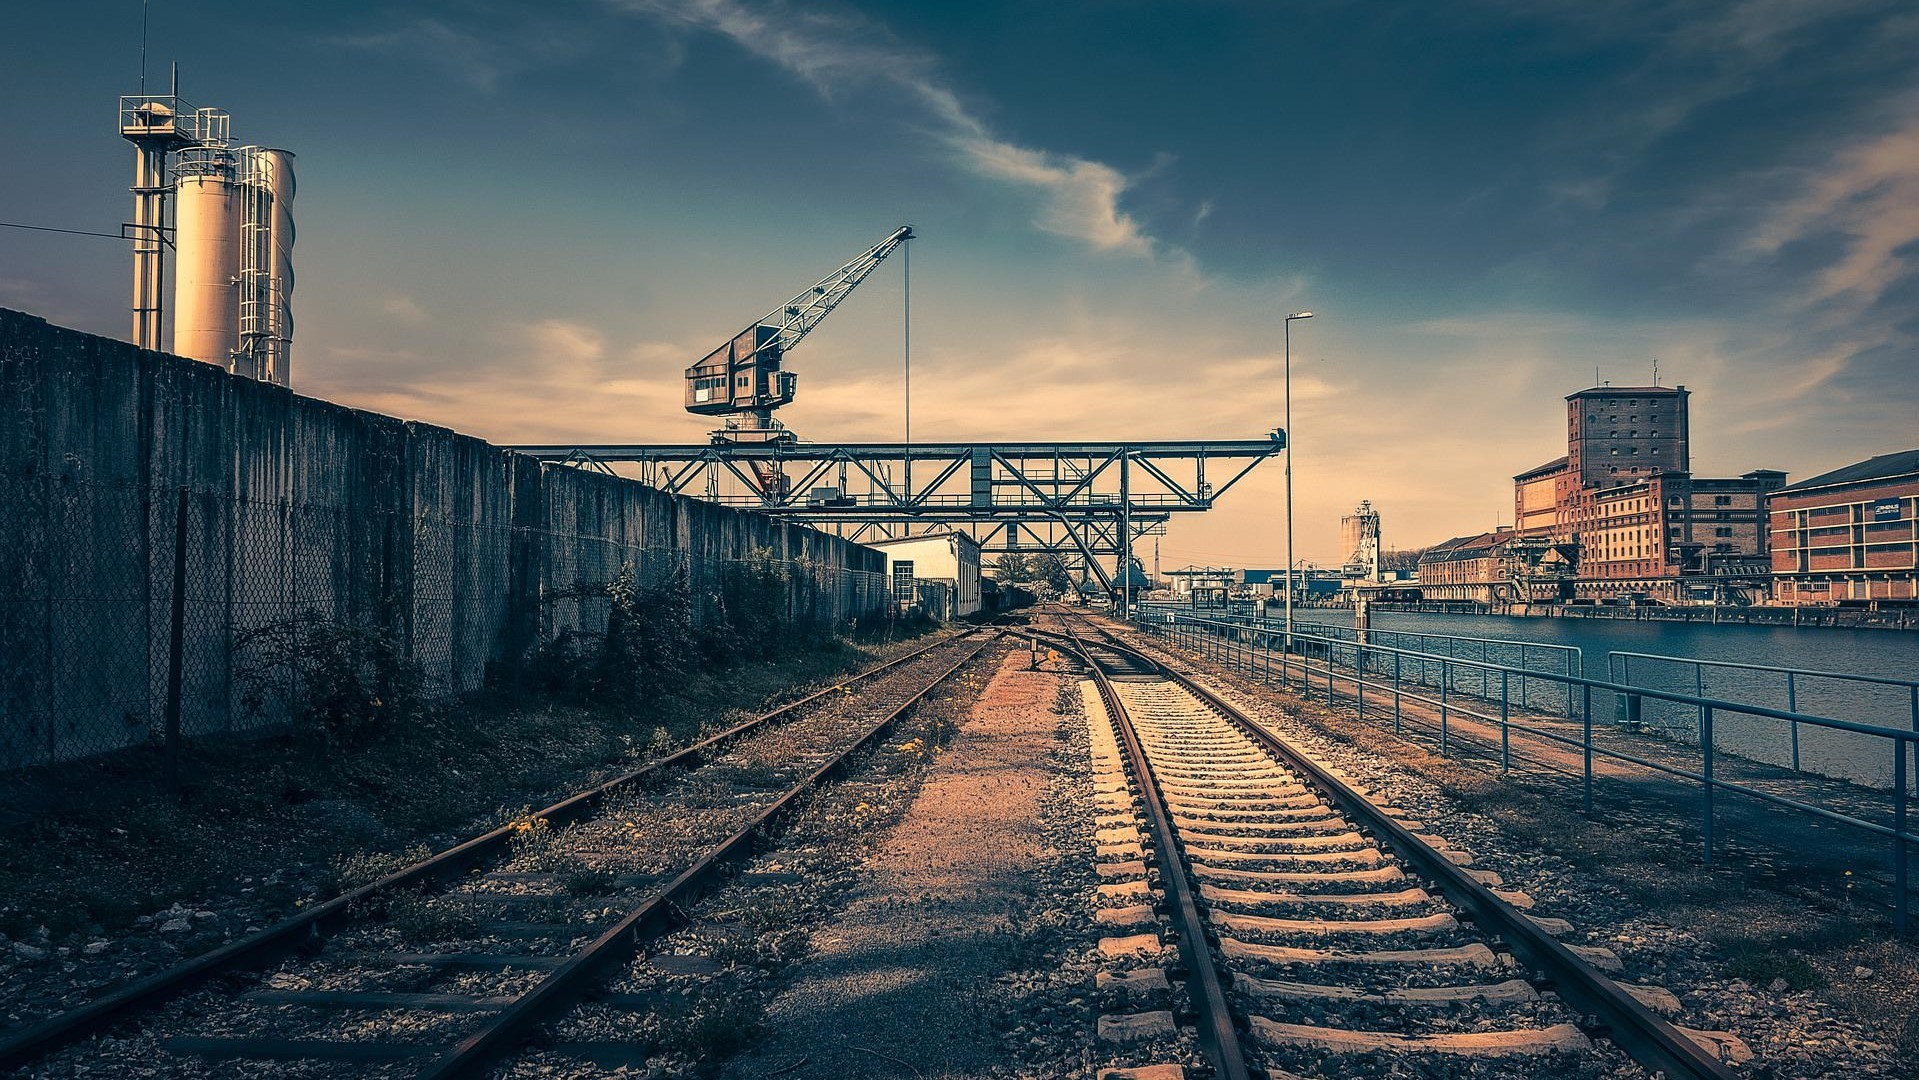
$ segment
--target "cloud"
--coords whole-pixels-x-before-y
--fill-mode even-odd
[[[382,303],[382,310],[397,321],[413,325],[424,325],[432,322],[432,316],[412,297],[402,294],[388,296]]]
[[[610,0],[617,7],[716,33],[801,79],[828,101],[873,83],[902,92],[928,113],[935,136],[951,148],[958,162],[976,175],[1021,187],[1039,197],[1035,226],[1106,252],[1151,258],[1158,244],[1120,204],[1135,179],[1111,165],[1068,154],[1021,145],[996,135],[940,76],[934,58],[896,42],[882,28],[860,16],[798,9],[778,1],[755,5],[740,0]]]
[[[460,79],[475,89],[490,93],[497,89],[502,79],[522,65],[510,52],[475,34],[433,17],[418,17],[385,30],[356,34],[339,35],[326,40],[331,44],[360,51],[393,55],[424,61]]]
[[[371,55],[391,57],[408,64],[436,69],[475,91],[492,95],[517,76],[545,67],[577,61],[600,42],[601,36],[579,20],[554,17],[551,12],[535,7],[516,14],[511,8],[500,9],[508,18],[487,19],[472,13],[459,19],[430,16],[402,17],[390,14],[382,28],[321,38],[323,44]],[[645,57],[643,65],[630,55],[626,58],[642,71],[677,68],[677,56],[669,50]]]
[[[1547,21],[1569,32],[1552,47],[1606,54],[1624,47],[1643,52],[1643,59],[1619,79],[1608,82],[1591,115],[1564,123],[1563,129],[1590,153],[1568,155],[1584,167],[1579,175],[1550,180],[1546,189],[1558,201],[1590,211],[1608,205],[1622,176],[1641,165],[1657,145],[1674,136],[1701,115],[1785,75],[1802,80],[1817,72],[1859,81],[1878,66],[1903,69],[1919,35],[1919,19],[1903,16],[1898,0],[1762,0],[1726,5],[1677,3],[1667,0],[1488,0],[1504,18]],[[1842,32],[1847,44],[1838,47],[1828,38]]]
[[[1919,239],[1919,117],[1913,117],[1911,105],[1919,102],[1917,94],[1900,109],[1904,121],[1893,130],[1869,138],[1838,156],[1831,167],[1809,180],[1800,194],[1773,212],[1753,237],[1750,246],[1761,252],[1776,253],[1789,244],[1830,234],[1841,238],[1841,256],[1820,271],[1812,300],[1845,300],[1853,310],[1871,305],[1911,271],[1907,250]]]

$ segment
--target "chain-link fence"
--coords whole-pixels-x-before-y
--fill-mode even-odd
[[[601,536],[402,514],[386,509],[249,501],[221,493],[78,482],[42,476],[0,477],[0,770],[210,734],[270,729],[316,706],[310,681],[330,668],[372,673],[370,683],[344,681],[376,699],[412,694],[440,698],[514,676],[541,645],[565,634],[605,634],[617,582],[624,580],[646,597],[679,596],[694,627],[752,622],[765,632],[804,632],[882,614],[890,605],[886,575],[758,550],[705,541],[690,547],[645,546]]]

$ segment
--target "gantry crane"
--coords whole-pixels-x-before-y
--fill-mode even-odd
[[[915,237],[911,226],[901,226],[891,235],[753,323],[686,371],[686,410],[695,414],[724,416],[723,427],[711,434],[714,443],[792,442],[795,437],[771,417],[774,410],[794,400],[797,375],[780,367],[785,353],[799,343],[898,247]],[[761,481],[767,495],[783,477],[762,474]]]

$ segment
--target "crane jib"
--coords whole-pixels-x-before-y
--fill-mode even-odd
[[[685,371],[685,406],[688,412],[726,417],[724,428],[713,434],[717,440],[778,439],[784,431],[772,418],[772,411],[792,401],[797,387],[796,374],[781,369],[784,354],[799,343],[899,246],[915,236],[910,226],[904,226],[753,323]]]

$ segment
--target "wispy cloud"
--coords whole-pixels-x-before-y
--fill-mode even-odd
[[[856,14],[803,10],[777,0],[759,5],[741,0],[610,0],[615,6],[719,34],[799,78],[829,101],[874,84],[905,94],[926,112],[933,132],[973,174],[1022,187],[1039,198],[1034,225],[1048,232],[1075,240],[1100,251],[1148,257],[1163,248],[1121,204],[1134,178],[1112,165],[1069,154],[1022,145],[996,134],[940,75],[935,58],[896,41],[884,28]]]
[[[502,79],[521,65],[512,54],[479,35],[434,17],[416,17],[378,31],[339,35],[328,40],[331,44],[363,52],[389,54],[419,60],[445,71],[477,90],[491,92],[497,89]]]
[[[387,315],[400,322],[418,326],[432,323],[432,315],[412,297],[402,294],[394,294],[386,298],[382,303],[382,309]]]
[[[1919,239],[1919,118],[1912,112],[1919,95],[1912,95],[1897,112],[1903,119],[1892,130],[1870,137],[1838,156],[1831,166],[1811,177],[1799,195],[1775,210],[1750,242],[1756,250],[1773,253],[1794,242],[1825,236],[1842,237],[1840,256],[1820,271],[1812,300],[1842,300],[1852,310],[1871,305],[1912,270],[1909,250]]]

